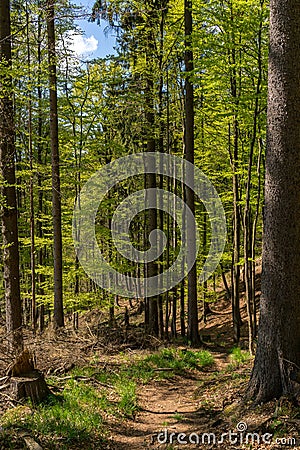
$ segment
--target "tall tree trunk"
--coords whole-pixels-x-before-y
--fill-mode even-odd
[[[64,327],[63,299],[62,276],[62,241],[61,218],[61,202],[60,181],[59,158],[58,133],[57,98],[56,54],[55,43],[55,22],[54,24],[55,15],[54,10],[55,0],[47,0],[47,11],[48,15],[47,20],[48,51],[49,63],[49,80],[50,102],[50,141],[52,160],[52,203],[54,244],[53,248],[54,260],[54,328]]]
[[[204,323],[207,323],[207,316],[212,313],[209,302],[207,302],[208,284],[208,283],[206,279],[203,284],[203,319]],[[204,207],[203,209],[203,248],[205,257],[206,257],[207,249],[207,213]]]
[[[2,0],[0,3],[0,57],[1,65],[5,65],[5,70],[1,69],[0,76],[0,87],[1,91],[0,100],[0,162],[2,209],[1,214],[2,224],[4,280],[6,309],[6,324],[10,348],[11,351],[18,352],[23,348],[22,328],[22,317],[20,291],[19,257],[18,240],[17,207],[16,195],[15,160],[15,140],[14,117],[12,94],[12,82],[10,73],[12,61],[11,48],[10,5],[9,0]]]
[[[180,284],[180,317],[181,331],[181,335],[182,337],[186,337],[186,328],[185,311],[186,307],[185,302],[185,280],[184,276],[185,264],[186,262],[184,256],[182,262],[181,266],[182,280]],[[184,211],[182,214],[182,239],[183,243],[186,238],[186,219]],[[186,204],[186,191],[185,187],[184,178],[181,183],[183,200]]]
[[[158,140],[158,150],[160,153],[164,153],[164,136],[165,128],[164,124],[163,105],[163,89],[164,85],[163,68],[164,37],[164,32],[165,12],[164,10],[161,11],[160,26],[160,34],[159,57],[159,63],[158,61],[160,79],[159,83],[158,104],[159,137]],[[163,294],[158,295],[158,314],[159,336],[161,339],[164,335],[164,325],[163,302]],[[163,200],[161,193],[159,196],[159,211],[158,215],[159,223],[159,229],[163,231],[164,227]],[[163,253],[160,258],[159,265],[159,273],[161,276],[161,281],[162,279],[164,270],[163,259]],[[159,175],[159,187],[162,191],[164,187],[164,179],[163,175]],[[162,247],[163,242],[160,236],[159,246]],[[162,163],[161,168],[162,170]]]
[[[251,257],[254,262],[252,266],[251,283],[251,290],[253,297],[253,335],[255,339],[257,335],[257,313],[256,290],[256,282],[255,278],[256,274],[256,267],[255,263],[256,255],[256,248],[255,246],[256,242],[257,226],[260,213],[261,202],[262,178],[263,177],[261,168],[262,152],[263,145],[261,137],[258,141],[259,149],[257,164],[258,184],[258,193],[257,195],[255,212],[252,227],[252,241]]]
[[[33,141],[32,118],[32,95],[30,90],[28,96],[28,138],[29,156],[30,178],[29,185],[30,207],[30,234],[31,246],[30,250],[31,272],[31,316],[32,326],[35,333],[36,327],[36,284],[35,261],[35,227],[34,204],[33,179]],[[29,84],[29,89],[31,89],[31,81],[32,77],[31,72],[31,60],[30,47],[29,24],[30,17],[29,16],[28,4],[26,1],[26,29],[27,51],[28,76]]]
[[[177,337],[177,307],[178,293],[178,289],[177,285],[173,287],[172,292],[173,299],[172,300],[172,316],[171,327],[172,337],[176,339]],[[176,209],[176,198],[178,195],[177,189],[176,170],[176,164],[174,164],[173,173],[174,178],[173,179],[173,185],[174,201],[173,206],[174,212]],[[173,222],[172,239],[172,244],[174,255],[177,247],[177,231],[175,222]]]
[[[233,162],[232,168],[233,170],[233,267],[232,290],[232,308],[233,326],[234,342],[238,344],[240,340],[240,327],[241,325],[240,308],[240,248],[241,232],[240,209],[239,203],[240,199],[239,190],[238,163],[238,124],[236,116],[234,122],[234,135]]]
[[[192,164],[194,163],[194,91],[191,77],[194,66],[193,62],[192,39],[192,0],[185,0],[184,5],[185,31],[185,69],[186,73],[185,92],[185,159]],[[194,346],[198,345],[200,341],[199,337],[198,324],[197,284],[197,270],[195,261],[188,275],[188,338]],[[194,224],[187,223],[187,241],[189,250],[188,257],[192,259],[196,259],[196,232]],[[193,189],[186,187],[186,203],[194,215],[195,211],[195,206],[194,193]],[[193,184],[193,180],[189,181]]]
[[[252,135],[250,145],[248,164],[248,170],[246,188],[246,194],[244,212],[244,264],[245,280],[246,296],[248,320],[249,351],[253,355],[253,340],[255,336],[254,311],[255,313],[255,250],[256,224],[251,224],[251,194],[252,176],[254,152],[257,139],[258,124],[259,116],[262,75],[262,56],[261,52],[262,40],[262,30],[263,24],[261,19],[259,26],[258,35],[258,65],[257,70],[258,70],[255,94],[255,99],[253,115],[253,124]],[[257,206],[259,209],[260,201],[260,183],[259,181],[257,200]],[[257,214],[253,217],[253,223],[257,218]],[[259,160],[260,162],[261,151],[259,151]]]
[[[229,2],[230,12],[230,28],[229,37],[231,45],[228,51],[228,61],[230,73],[230,91],[234,107],[232,128],[229,124],[228,140],[229,140],[228,150],[230,155],[230,160],[232,171],[233,203],[233,240],[232,263],[232,288],[231,292],[233,328],[233,340],[237,345],[240,340],[240,327],[242,323],[240,313],[240,254],[241,232],[240,198],[239,185],[239,127],[238,114],[240,91],[240,81],[241,77],[240,70],[240,63],[237,56],[238,48],[236,40],[235,14],[233,2]],[[233,136],[233,147],[232,144],[232,134]]]
[[[154,103],[153,94],[154,90],[153,73],[154,41],[153,30],[150,29],[151,24],[150,22],[148,31],[146,57],[148,70],[146,80],[146,107],[147,137],[147,152],[155,152],[156,149],[154,131],[155,122],[154,109]],[[148,330],[150,334],[157,336],[159,333],[158,310],[158,296],[153,296],[148,299],[149,311],[149,321]],[[148,238],[152,231],[157,229],[157,209],[152,208],[148,210],[148,222],[147,230]],[[158,273],[158,269],[156,261],[147,262],[147,278],[156,277]],[[156,182],[156,173],[146,173],[146,189],[154,189],[157,187]],[[155,205],[156,197],[152,199],[151,203]],[[152,193],[151,195],[156,195]]]
[[[247,394],[258,402],[266,401],[292,392],[290,373],[300,366],[300,219],[299,196],[300,170],[300,117],[299,113],[300,95],[300,56],[298,50],[300,46],[300,3],[293,0],[271,0],[270,31],[268,113],[268,122],[265,191],[262,285],[261,310],[258,337],[258,346],[253,370]]]
[[[42,71],[41,67],[42,63],[42,56],[41,52],[42,42],[42,22],[41,14],[38,15],[38,47],[37,51],[38,59],[38,68],[37,72],[38,86],[37,90],[38,92],[38,109],[37,116],[38,114],[37,125],[37,158],[38,168],[37,175],[38,197],[37,227],[37,234],[41,241],[43,237],[42,215],[43,213],[43,207],[42,172],[41,167],[43,163],[42,158],[42,148],[43,150],[42,139],[43,120],[42,111],[42,89],[41,87]],[[41,303],[39,309],[39,329],[41,333],[44,328],[44,318],[45,308],[43,303]],[[38,294],[43,297],[44,293],[44,289],[43,286],[45,279],[44,273],[39,273],[38,278]],[[44,265],[44,248],[40,247],[38,250],[38,264],[40,268]],[[41,8],[41,4],[39,0],[38,6]]]
[[[168,70],[166,73],[166,110],[167,108],[166,115],[166,150],[167,154],[170,154],[170,110],[169,87],[169,83]],[[168,341],[169,335],[169,320],[170,298],[170,291],[167,291],[165,299],[165,336]],[[170,216],[168,213],[166,221],[167,244],[166,255],[166,266],[168,270],[170,263]],[[171,184],[169,176],[167,182],[167,190],[170,191]],[[169,170],[169,164],[168,167]]]

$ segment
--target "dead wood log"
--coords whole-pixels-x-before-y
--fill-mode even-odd
[[[59,382],[62,381],[70,380],[70,379],[82,381],[87,381],[94,382],[99,385],[106,388],[111,389],[115,388],[113,387],[115,386],[105,383],[103,383],[98,380],[92,376],[89,377],[85,376],[78,375],[70,376],[58,377],[60,376],[55,375],[55,377]],[[95,372],[94,375],[98,374],[100,372]]]

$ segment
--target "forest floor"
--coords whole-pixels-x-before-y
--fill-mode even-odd
[[[28,402],[22,403],[14,401],[6,384],[5,371],[9,361],[2,346],[0,357],[0,378],[3,374],[0,389],[0,450],[12,449],[47,450],[85,450],[102,449],[119,450],[166,449],[263,449],[300,448],[300,408],[285,398],[262,405],[244,404],[242,400],[251,371],[253,360],[247,351],[247,324],[242,325],[241,349],[232,347],[231,320],[228,301],[224,300],[213,306],[217,313],[209,316],[206,324],[202,324],[201,330],[204,346],[199,349],[191,349],[179,340],[172,345],[154,338],[145,337],[142,328],[136,324],[126,328],[122,325],[110,328],[103,323],[103,317],[98,310],[81,316],[79,330],[75,331],[68,325],[64,331],[55,334],[46,330],[40,335],[33,336],[30,330],[25,331],[25,344],[35,355],[38,367],[45,374],[46,380],[53,394],[46,404],[35,407]],[[242,305],[242,315],[245,320],[245,305]]]

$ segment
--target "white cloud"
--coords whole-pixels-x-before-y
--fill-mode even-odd
[[[98,40],[92,35],[89,37],[85,37],[84,35],[73,33],[69,33],[68,36],[69,43],[69,47],[76,55],[81,56],[92,53],[96,51],[98,47]]]

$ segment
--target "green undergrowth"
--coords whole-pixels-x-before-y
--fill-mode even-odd
[[[121,363],[117,365],[112,364],[102,368],[92,362],[90,366],[73,369],[67,377],[50,376],[47,381],[55,395],[51,395],[46,402],[33,409],[30,404],[15,408],[6,412],[1,418],[2,436],[12,431],[24,430],[48,448],[61,450],[75,448],[80,444],[81,448],[88,449],[100,448],[107,433],[107,424],[112,417],[123,418],[133,418],[139,409],[137,398],[137,386],[148,383],[153,379],[166,378],[192,369],[201,370],[206,367],[211,366],[214,362],[212,355],[206,351],[195,351],[166,348],[156,353],[132,360],[128,357],[120,356]],[[10,448],[8,443],[6,448]]]
[[[104,435],[103,420],[103,411],[110,406],[106,394],[85,383],[70,379],[65,384],[61,391],[56,395],[50,395],[47,400],[36,408],[20,407],[6,412],[2,418],[1,423],[4,430],[18,431],[27,430],[29,435],[35,437],[38,441],[42,439],[42,444],[52,449],[67,449],[72,448],[80,443],[87,449],[98,448],[92,446],[92,443],[102,444]],[[59,388],[51,378],[49,382],[52,388]],[[30,402],[27,406],[31,407]]]
[[[151,355],[145,359],[145,363],[149,364],[151,366],[155,366],[158,368],[171,368],[175,371],[181,373],[186,370],[191,369],[196,369],[200,370],[213,365],[214,361],[213,357],[209,351],[197,351],[183,350],[171,348],[166,348],[160,352]]]
[[[248,351],[243,350],[239,347],[233,347],[230,352],[230,363],[228,366],[227,371],[231,371],[236,369],[237,368],[238,368],[244,364],[248,363],[253,358]]]

